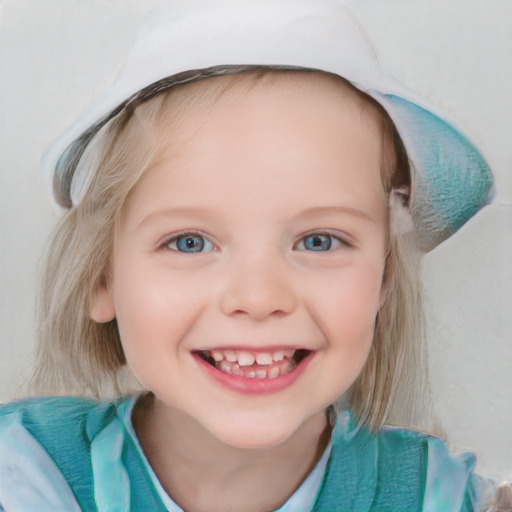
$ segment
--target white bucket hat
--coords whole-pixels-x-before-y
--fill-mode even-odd
[[[167,0],[159,3],[141,28],[134,45],[115,81],[49,148],[42,160],[42,180],[55,204],[65,208],[77,206],[83,198],[98,166],[90,150],[101,129],[135,98],[151,95],[172,83],[180,83],[179,73],[231,65],[294,67],[328,72],[341,76],[381,104],[392,119],[404,143],[411,165],[412,192],[409,204],[409,213],[423,250],[430,250],[451,235],[493,198],[494,190],[492,173],[482,156],[471,142],[457,129],[433,109],[382,72],[371,43],[344,0]],[[216,73],[211,70],[207,73],[198,73],[197,79]]]

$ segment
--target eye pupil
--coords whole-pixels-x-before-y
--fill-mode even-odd
[[[201,252],[204,247],[204,241],[203,237],[195,235],[188,235],[190,236],[179,237],[176,242],[176,246],[179,251],[186,252]]]
[[[332,243],[330,235],[322,235],[316,234],[308,236],[304,239],[304,246],[307,250],[318,251],[323,251],[331,249],[331,243]]]

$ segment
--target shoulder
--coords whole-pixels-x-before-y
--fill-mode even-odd
[[[85,459],[90,454],[90,443],[95,437],[129,408],[134,401],[134,396],[122,397],[113,401],[103,401],[67,396],[61,397],[44,397],[28,398],[8,403],[0,406],[0,439],[6,440],[16,432],[23,430],[37,441],[49,453],[51,457],[57,459],[61,453],[72,452],[77,456],[81,453]],[[116,425],[122,430],[121,421],[115,421]]]
[[[27,398],[10,402],[0,405],[0,419],[10,418],[11,422],[15,417],[20,419],[37,421],[37,417],[46,420],[50,420],[56,417],[60,418],[69,414],[84,414],[98,403],[94,401],[70,396],[63,396],[61,397],[35,397]]]
[[[387,452],[387,459],[404,463],[403,458],[415,454],[422,467],[423,495],[422,512],[435,512],[441,510],[466,511],[472,511],[480,508],[480,480],[474,473],[476,458],[472,452],[451,453],[447,444],[439,437],[422,432],[394,427],[386,427],[377,434],[382,453]]]
[[[113,402],[103,402],[73,397],[44,397],[20,400],[0,406],[0,508],[8,502],[12,510],[53,510],[57,511],[94,510],[93,463],[91,453],[92,440],[117,417],[119,407],[130,400],[124,399]],[[43,498],[45,507],[40,508]]]
[[[349,413],[343,413],[338,418],[338,422],[333,432],[333,450],[324,488],[339,496],[338,489],[344,489],[345,494],[350,494],[350,486],[354,495],[354,508],[360,510],[409,510],[431,512],[442,510],[461,511],[477,510],[478,492],[473,470],[475,463],[474,455],[467,452],[453,456],[444,441],[437,437],[417,431],[393,427],[385,427],[377,433],[371,433],[364,427],[360,427]]]
[[[69,484],[68,475],[62,470],[62,459],[76,458],[83,463],[86,448],[81,440],[83,436],[77,435],[76,419],[83,417],[83,405],[91,406],[90,402],[72,398],[32,398],[13,402],[0,406],[0,511],[3,505],[6,510],[34,510],[77,511],[81,509]],[[80,476],[87,482],[85,471]],[[59,430],[51,432],[57,425]]]
[[[0,421],[4,435],[6,435],[6,429],[14,429],[20,426],[26,430],[43,445],[51,450],[53,439],[58,439],[60,444],[73,440],[77,442],[84,439],[79,433],[85,430],[89,415],[102,415],[100,403],[90,400],[74,397],[39,397],[20,400],[0,406]]]
[[[377,435],[381,447],[384,452],[390,452],[394,457],[402,449],[409,451],[421,452],[425,459],[426,467],[428,471],[427,477],[441,473],[448,474],[467,475],[473,471],[476,463],[476,457],[472,452],[466,451],[452,454],[446,442],[439,437],[423,432],[395,427],[384,427]]]
[[[442,451],[442,447],[447,447],[441,439],[422,432],[390,426],[386,426],[373,434],[367,427],[359,425],[357,421],[349,411],[345,411],[338,416],[332,436],[333,448],[340,447],[344,452],[356,447],[356,455],[363,454],[374,457],[374,465],[378,471],[384,471],[391,467],[395,468],[394,473],[404,473],[404,476],[411,476],[415,473],[422,472],[428,465],[428,454],[431,445]],[[408,471],[412,475],[407,475]]]
[[[126,403],[132,401],[134,397],[123,397],[113,401],[102,401],[70,396],[57,396],[55,397],[37,397],[27,398],[0,405],[0,423],[5,427],[9,425],[20,424],[33,434],[44,436],[45,432],[60,433],[67,430],[86,430],[88,435],[92,436],[114,417],[118,414],[118,409],[124,407]]]

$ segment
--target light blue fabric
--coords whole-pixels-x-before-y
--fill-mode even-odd
[[[178,512],[182,511],[164,491],[143,453],[131,423],[131,411],[138,396],[132,396],[112,403],[87,401],[69,397],[25,400],[0,407],[0,512],[77,512],[81,510],[104,512],[138,512],[142,510]],[[348,411],[338,417],[329,446],[317,466],[296,492],[277,512],[294,512],[314,510],[321,512],[348,511],[378,511],[399,510],[431,512],[479,511],[478,488],[473,472],[475,457],[471,454],[450,455],[445,444],[439,438],[401,429],[388,427],[377,434],[371,434],[364,428],[359,428]]]
[[[21,414],[16,411],[6,415],[0,415],[0,510],[7,512],[28,512],[32,511],[49,512],[79,512],[80,509],[68,484],[60,471],[43,447],[30,434],[22,425]]]
[[[428,447],[428,458],[429,462],[426,483],[426,489],[423,507],[423,512],[436,512],[445,509],[448,503],[456,510],[464,510],[465,505],[463,500],[467,489],[467,485],[476,464],[476,460],[473,454],[466,452],[450,456],[446,444],[439,439],[434,437],[430,441]],[[478,499],[477,495],[471,495],[472,490],[468,490],[468,501],[476,504]]]
[[[91,442],[91,460],[94,478],[94,496],[99,512],[130,512],[130,483],[128,474],[122,462],[121,455],[125,433],[118,418],[114,418]]]
[[[483,157],[474,145],[458,130],[431,112],[395,95],[385,95],[387,104],[398,116],[402,125],[402,137],[406,139],[410,136],[421,140],[421,144],[416,144],[411,152],[415,151],[414,159],[422,164],[423,169],[416,169],[415,178],[420,186],[414,187],[416,196],[413,205],[413,216],[416,225],[423,229],[445,232],[447,237],[455,232],[484,206],[492,201],[495,194],[493,174]]]

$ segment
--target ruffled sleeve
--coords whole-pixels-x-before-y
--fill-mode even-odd
[[[423,512],[455,511],[459,512],[472,512],[482,509],[481,496],[484,490],[485,482],[474,474],[474,469],[476,462],[475,454],[468,452],[463,452],[451,455],[447,446],[441,439],[428,435],[428,461],[424,500],[423,505]]]
[[[80,512],[81,510],[68,484],[54,462],[43,447],[26,429],[22,424],[20,412],[13,412],[6,414],[0,414],[0,512],[15,512],[19,511],[30,512]]]

